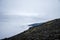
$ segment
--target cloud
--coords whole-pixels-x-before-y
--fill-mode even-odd
[[[60,17],[60,10],[59,12],[60,9],[59,4],[60,2],[57,0],[2,0],[1,5],[1,10],[2,8],[0,15],[0,38],[8,37],[13,35],[17,33],[21,33],[19,32],[24,31],[24,29],[28,28],[28,26],[24,27],[26,26],[20,26],[23,25],[27,25],[31,23],[41,22],[50,20],[51,19],[57,18]],[[9,34],[10,34],[10,35],[9,36]]]
[[[2,5],[2,8],[3,9],[2,12],[4,12],[4,15],[18,15],[18,16],[27,16],[27,17],[39,17],[42,18],[48,15],[51,16],[52,14],[55,17],[54,15],[56,15],[57,14],[58,17],[59,11],[58,11],[58,1],[55,0],[47,0],[45,1],[45,0],[43,0],[41,1],[41,0],[33,0],[33,1],[32,0],[2,0],[2,4],[1,5]],[[58,14],[57,14],[58,13]]]
[[[36,12],[37,13],[33,12],[23,12],[25,11],[21,12],[17,10],[9,10],[8,12],[3,15],[13,15],[22,16],[33,17],[40,17],[40,18],[45,16],[46,14],[47,16],[47,13],[41,12],[40,13]],[[29,9],[29,11],[30,11],[30,10]]]

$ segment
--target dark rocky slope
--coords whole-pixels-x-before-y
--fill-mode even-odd
[[[14,36],[9,38],[3,39],[6,40],[60,40],[60,19],[57,19],[44,23],[37,27],[33,27],[25,31],[24,32]]]

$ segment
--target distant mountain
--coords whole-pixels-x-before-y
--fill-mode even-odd
[[[30,29],[36,27],[38,27],[42,25],[44,23],[35,23],[33,24],[27,25],[32,27],[28,28]]]
[[[42,25],[44,23],[36,23],[28,25],[29,26],[36,27]]]
[[[40,26],[34,27],[23,32],[19,34],[12,37],[3,39],[4,40],[60,40],[60,19],[54,19],[56,20],[52,20],[42,24]],[[34,26],[35,26],[35,25],[34,24]]]

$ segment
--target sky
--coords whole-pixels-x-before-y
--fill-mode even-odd
[[[23,32],[23,31],[28,29],[30,27],[26,25],[29,25],[27,24],[36,23],[44,22],[58,18],[60,18],[60,10],[59,12],[60,8],[60,4],[59,6],[60,2],[60,0],[0,0],[0,39],[8,37],[10,37],[19,33]]]

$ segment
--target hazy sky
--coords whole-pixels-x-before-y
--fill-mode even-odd
[[[51,16],[58,16],[59,12],[58,9],[59,9],[58,5],[59,7],[59,0],[2,0],[1,2],[2,6],[3,14],[8,15],[13,15],[26,16],[31,16],[38,17],[41,18],[39,17],[49,16],[47,15]],[[54,14],[55,14],[56,15],[54,15]]]
[[[29,27],[25,25],[32,23],[33,23],[46,21],[51,19],[60,18],[60,0],[0,0],[0,38],[3,38],[12,36],[21,32],[27,29],[28,27],[29,29]],[[23,26],[24,25],[26,26]]]

